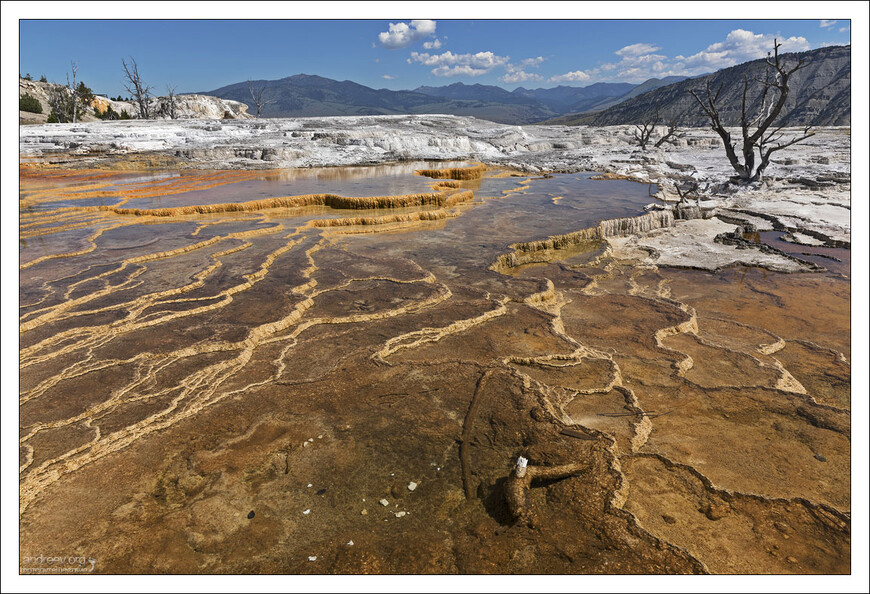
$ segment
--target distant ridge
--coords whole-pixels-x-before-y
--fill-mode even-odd
[[[597,83],[583,87],[562,86],[533,89],[519,88],[509,91],[494,85],[456,83],[439,87],[421,86],[413,90],[374,89],[351,81],[338,81],[314,75],[300,74],[276,80],[261,80],[240,82],[202,93],[247,104],[249,113],[257,113],[249,92],[249,84],[266,88],[263,97],[267,103],[260,112],[263,117],[343,116],[356,115],[447,114],[475,117],[505,124],[517,125],[534,123],[575,125],[580,124],[609,125],[638,123],[651,117],[657,106],[663,119],[677,118],[685,126],[704,126],[709,124],[688,91],[703,89],[708,77],[715,88],[723,84],[721,99],[723,117],[728,125],[736,124],[744,74],[752,78],[764,75],[764,60],[756,60],[695,78],[676,77],[652,78],[640,84],[622,83]],[[788,125],[849,125],[851,120],[850,46],[834,46],[796,54],[784,54],[783,59],[795,62],[802,57],[810,64],[795,74],[782,122]]]
[[[263,117],[285,117],[412,114],[435,113],[472,116],[500,123],[517,125],[540,122],[566,113],[587,110],[601,103],[612,104],[640,85],[629,83],[598,83],[584,87],[560,86],[548,89],[527,89],[520,87],[511,92],[494,85],[456,83],[439,87],[422,86],[410,91],[394,91],[386,89],[375,89],[350,81],[338,81],[314,75],[300,74],[276,80],[257,80],[250,83],[256,87],[265,87],[263,98],[267,103],[260,112]],[[250,113],[257,112],[249,92],[249,82],[244,81],[201,93],[248,104]]]
[[[710,123],[689,91],[694,90],[704,97],[707,79],[714,90],[722,86],[722,91],[718,103],[720,115],[724,124],[730,126],[739,126],[744,76],[748,76],[750,81],[749,101],[753,105],[759,97],[762,85],[750,82],[764,76],[766,66],[764,60],[756,60],[721,70],[705,76],[689,79],[656,89],[620,103],[596,114],[582,118],[584,123],[601,126],[639,123],[652,117],[657,105],[663,121],[675,118],[685,126],[705,126]],[[790,79],[790,92],[778,123],[789,126],[811,125],[818,126],[851,125],[851,46],[831,46],[805,52],[782,54],[779,58],[788,65],[792,65],[802,58],[808,66],[794,73]]]

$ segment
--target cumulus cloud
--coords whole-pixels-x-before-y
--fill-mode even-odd
[[[603,78],[636,81],[640,82],[654,76],[659,76],[667,70],[666,61],[668,60],[667,56],[657,53],[661,48],[657,45],[646,43],[636,43],[620,49],[613,53],[621,58],[618,62],[605,63],[596,68],[586,71],[587,78],[581,78],[576,80],[588,80],[602,73],[609,73]]]
[[[820,19],[820,27],[823,28],[827,28],[831,27],[836,23],[839,21],[835,20],[826,20],[822,19],[821,21]]]
[[[725,40],[708,46],[705,50],[688,57],[677,56],[674,68],[688,75],[700,74],[717,70],[744,62],[765,57],[772,50],[775,38],[782,44],[779,52],[786,52],[805,51],[810,49],[810,44],[804,37],[781,38],[774,35],[756,34],[750,31],[738,29],[729,33]]]
[[[540,67],[538,66],[545,61],[544,57],[539,56],[532,58],[527,58],[522,60],[518,63],[508,63],[504,65],[506,73],[498,79],[506,84],[513,84],[521,82],[543,80],[544,77],[536,73],[530,72],[526,72],[527,69]]]
[[[499,78],[500,81],[509,84],[513,84],[522,82],[543,80],[544,77],[536,73],[529,73],[522,70],[514,70]]]
[[[844,26],[846,27],[841,27],[839,30],[840,33],[850,31],[850,26]]]
[[[510,57],[495,55],[492,51],[462,54],[454,54],[449,51],[439,54],[412,52],[408,63],[416,62],[433,68],[431,72],[434,76],[447,77],[461,75],[477,76],[488,73],[495,68],[504,66],[509,63]]]
[[[618,60],[601,64],[595,67],[554,76],[548,79],[553,82],[620,81],[640,83],[652,77],[660,78],[671,76],[694,76],[708,73],[744,62],[766,57],[773,47],[774,39],[781,43],[780,52],[806,51],[810,49],[810,43],[803,37],[791,37],[785,38],[780,35],[761,34],[739,29],[730,32],[723,41],[708,45],[704,50],[688,56],[679,55],[670,57],[660,53],[662,47],[649,43],[637,43],[626,46],[614,52]]]
[[[400,49],[435,34],[436,26],[436,21],[432,20],[413,20],[408,23],[401,22],[397,23],[389,23],[389,31],[379,33],[378,38],[381,45],[389,49]]]
[[[429,50],[434,49],[438,49],[442,47],[442,42],[436,37],[433,41],[425,42],[424,41],[423,48]]]
[[[488,69],[477,68],[467,65],[457,65],[451,66],[443,65],[435,68],[431,71],[433,75],[440,77],[450,77],[462,75],[476,77],[488,73]]]
[[[520,61],[519,66],[521,68],[531,68],[540,66],[540,64],[544,62],[545,58],[538,56],[538,57],[524,59],[524,60]]]
[[[581,70],[574,71],[552,77],[548,80],[551,82],[580,82],[587,81],[591,78],[589,74]]]
[[[642,43],[636,43],[622,48],[613,53],[622,57],[633,57],[647,55],[659,50],[661,48],[652,44]]]

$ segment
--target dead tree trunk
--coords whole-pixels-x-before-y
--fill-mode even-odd
[[[259,118],[261,114],[261,109],[267,105],[276,102],[272,100],[264,100],[263,96],[267,86],[260,86],[255,88],[252,81],[250,79],[248,82],[249,91],[256,108],[256,117]]]
[[[661,147],[665,142],[669,142],[673,144],[675,140],[685,137],[685,132],[680,132],[677,122],[673,120],[668,126],[667,132],[653,145],[657,148]]]
[[[169,102],[169,112],[171,120],[177,119],[177,113],[176,98],[175,91],[176,87],[174,87],[167,85],[168,98]]]
[[[659,112],[658,107],[656,107],[653,118],[644,122],[635,125],[636,130],[633,131],[633,138],[641,148],[644,152],[650,141],[651,136],[659,122]]]
[[[71,118],[74,125],[77,121],[78,101],[78,92],[76,86],[76,79],[78,66],[76,62],[71,61],[72,81],[70,84],[69,75],[67,75],[67,84],[72,94],[72,111]]]
[[[122,63],[125,75],[126,82],[124,86],[138,105],[141,119],[149,119],[150,115],[148,102],[151,96],[150,93],[152,87],[148,86],[143,82],[139,73],[136,61],[131,56],[131,67],[122,58]]]
[[[536,527],[537,519],[531,500],[530,488],[533,480],[555,480],[577,475],[589,468],[589,464],[581,464],[575,463],[552,467],[532,466],[527,466],[528,460],[520,456],[505,485],[505,498],[510,512],[516,522],[525,524],[531,527]]]
[[[798,70],[807,66],[801,59],[793,68],[789,69],[781,62],[778,52],[780,45],[775,39],[773,62],[769,53],[766,59],[766,80],[757,80],[764,86],[755,115],[750,114],[747,102],[749,79],[745,76],[741,106],[742,162],[737,153],[736,145],[721,120],[717,106],[718,97],[722,89],[721,85],[715,93],[711,90],[709,76],[706,82],[706,99],[704,100],[694,91],[689,91],[710,119],[712,129],[722,138],[727,157],[737,175],[731,178],[731,182],[744,184],[759,181],[770,160],[772,153],[802,141],[815,134],[806,127],[802,135],[778,144],[783,138],[782,130],[784,126],[772,127],[784,106],[789,92],[789,78]],[[756,150],[760,162],[756,165]]]

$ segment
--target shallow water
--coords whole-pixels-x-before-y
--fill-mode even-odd
[[[601,245],[578,246],[502,275],[489,267],[514,244],[592,227],[604,219],[638,215],[652,201],[647,186],[627,181],[591,181],[587,173],[532,177],[498,169],[443,192],[473,191],[473,198],[454,204],[342,209],[321,205],[159,216],[120,214],[99,204],[146,209],[243,202],[281,196],[326,193],[358,197],[431,193],[437,181],[413,173],[433,163],[406,163],[374,167],[275,172],[172,172],[22,177],[20,244],[20,381],[22,552],[86,548],[107,572],[447,573],[532,571],[514,552],[527,546],[536,571],[558,573],[695,571],[839,573],[849,570],[850,368],[848,250],[805,248],[762,234],[759,241],[833,265],[830,273],[787,275],[737,268],[717,273],[660,269],[609,259]],[[532,489],[543,529],[531,540],[510,525],[499,488],[519,452],[541,466],[589,460],[587,474]],[[558,432],[566,424],[590,433],[592,440],[575,440]]]

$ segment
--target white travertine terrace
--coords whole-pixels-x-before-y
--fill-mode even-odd
[[[414,115],[235,120],[177,120],[102,122],[25,126],[20,128],[20,157],[65,159],[74,154],[76,162],[98,164],[103,159],[127,155],[160,154],[178,158],[196,168],[244,169],[358,165],[407,160],[472,160],[534,172],[565,171],[598,171],[660,184],[659,198],[676,201],[676,183],[696,182],[701,205],[764,229],[784,229],[836,245],[850,245],[850,128],[822,128],[808,140],[778,152],[761,183],[748,187],[736,187],[725,183],[732,172],[717,135],[709,129],[691,129],[676,144],[642,151],[632,141],[633,126],[596,127],[544,126],[508,126],[467,117],[444,115]],[[710,246],[714,227],[722,227],[721,221],[698,222],[688,227],[679,221],[671,230],[656,230],[656,245],[669,245],[674,252],[692,252],[703,267],[704,245],[719,267],[726,246]]]

